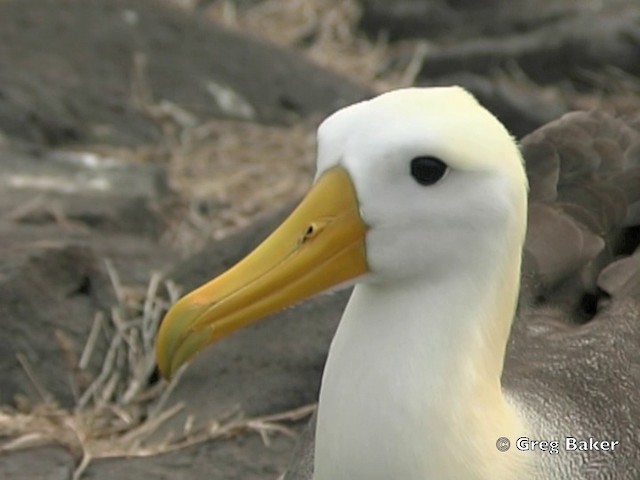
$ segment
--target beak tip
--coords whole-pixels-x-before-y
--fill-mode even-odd
[[[174,366],[176,359],[176,353],[180,344],[183,339],[183,332],[176,328],[176,323],[180,326],[180,322],[175,322],[175,304],[165,315],[159,327],[156,338],[155,349],[155,361],[161,376],[166,380],[170,381],[176,372]]]
[[[203,328],[198,328],[194,326],[200,316],[201,308],[195,308],[190,300],[182,299],[169,310],[162,321],[157,334],[155,347],[156,361],[161,376],[167,380],[171,380],[182,366],[187,363],[211,342],[210,330]]]
[[[161,377],[166,380],[171,380],[172,374],[173,373],[170,368],[167,361],[166,362],[167,356],[164,347],[160,340],[159,336],[155,346],[155,353],[156,355],[155,362]]]

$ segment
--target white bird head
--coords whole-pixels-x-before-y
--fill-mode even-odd
[[[362,219],[369,228],[366,239],[367,260],[373,281],[395,280],[428,271],[432,279],[456,270],[456,266],[466,268],[488,249],[498,247],[496,240],[506,235],[520,247],[524,239],[526,220],[526,196],[527,182],[520,153],[514,141],[503,125],[468,93],[460,87],[412,88],[393,91],[340,110],[325,120],[318,129],[318,179],[327,170],[338,165],[346,169],[354,185]]]

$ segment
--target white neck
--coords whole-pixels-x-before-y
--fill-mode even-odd
[[[332,344],[323,379],[318,417],[314,480],[369,480],[394,478],[398,480],[520,478],[525,460],[512,449],[507,453],[498,452],[495,446],[498,437],[505,436],[514,439],[527,433],[522,421],[503,396],[500,383],[505,350],[518,292],[520,245],[514,245],[509,255],[502,252],[500,264],[480,260],[463,275],[455,272],[436,282],[429,278],[395,283],[357,285],[354,291]]]

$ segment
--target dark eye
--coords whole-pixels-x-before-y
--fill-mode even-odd
[[[422,156],[412,159],[411,164],[411,174],[418,183],[426,186],[433,185],[443,177],[447,170],[447,165],[438,158],[431,156]]]

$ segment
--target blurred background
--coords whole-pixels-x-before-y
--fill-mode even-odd
[[[326,351],[344,295],[312,302],[231,339],[199,359],[180,381],[167,385],[156,378],[152,338],[164,311],[177,296],[229,266],[256,244],[309,187],[315,167],[315,129],[322,118],[341,107],[399,87],[459,84],[471,90],[518,138],[570,110],[596,108],[623,115],[640,107],[640,3],[636,0],[73,0],[0,0],[0,385],[0,478],[94,479],[111,478],[276,478],[283,472],[298,434],[313,407]]]

